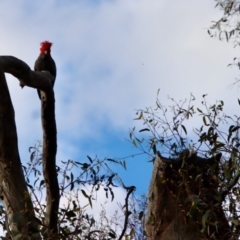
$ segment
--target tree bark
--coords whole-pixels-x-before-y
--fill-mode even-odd
[[[50,73],[45,71],[41,72],[32,71],[26,63],[12,56],[0,56],[1,75],[0,92],[0,179],[0,187],[2,188],[3,202],[7,212],[8,221],[13,216],[20,213],[24,213],[21,223],[25,233],[31,228],[36,228],[37,225],[34,219],[34,213],[31,200],[22,171],[20,159],[18,151],[16,128],[14,118],[14,111],[4,75],[4,72],[9,73],[16,77],[21,82],[19,84],[42,90],[41,110],[43,134],[43,153],[42,157],[43,169],[43,174],[46,186],[46,192],[47,200],[45,228],[44,238],[53,239],[57,239],[58,229],[58,212],[60,195],[56,169],[57,135],[55,116],[55,103],[54,94],[51,82],[55,79]],[[24,199],[21,201],[18,199]],[[13,229],[13,225],[10,227]]]
[[[178,159],[170,159],[162,157],[159,152],[155,158],[151,182],[149,187],[147,220],[145,224],[148,240],[177,240],[181,239],[188,240],[216,239],[227,240],[231,239],[231,229],[222,208],[221,201],[216,200],[220,195],[218,192],[218,183],[216,180],[218,165],[221,157],[221,153],[212,158],[199,158],[196,154],[190,155],[188,150],[184,150],[180,155]],[[210,212],[206,222],[215,222],[206,230],[203,226],[202,222],[203,216],[209,209]],[[216,172],[212,172],[208,169],[215,169],[213,164],[216,164]],[[202,204],[195,206],[200,199]]]
[[[55,104],[54,93],[52,87],[51,87],[48,92],[41,92],[41,107],[42,105],[41,111],[42,117],[43,139],[43,153],[42,158],[43,170],[44,178],[46,186],[47,206],[46,210],[47,218],[47,222],[48,236],[51,236],[52,239],[56,239],[58,232],[58,214],[60,194],[59,191],[59,187],[56,168],[57,139],[57,131],[55,117]]]
[[[18,143],[15,120],[14,111],[4,74],[2,67],[0,66],[0,190],[2,201],[6,210],[7,218],[10,228],[14,235],[22,234],[21,239],[29,239],[25,236],[38,231],[38,225],[36,221],[32,203],[26,184],[23,173],[18,150]],[[39,234],[37,234],[31,238],[34,239],[41,239]]]

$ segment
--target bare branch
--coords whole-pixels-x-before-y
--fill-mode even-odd
[[[21,233],[22,235],[21,239],[28,239],[27,235],[30,235],[38,230],[38,225],[36,221],[32,203],[26,184],[23,173],[20,159],[18,149],[16,126],[14,116],[14,111],[11,100],[6,81],[2,67],[0,66],[0,186],[1,198],[5,207],[8,221],[10,224],[10,229],[13,235],[15,234]],[[32,234],[32,239],[41,239],[38,233],[34,237]]]
[[[44,71],[42,72],[32,71],[26,63],[21,60],[11,56],[0,56],[0,64],[2,67],[4,72],[10,73],[17,78],[22,86],[26,85],[27,86],[40,89],[42,94],[41,101],[41,105],[43,136],[43,153],[42,157],[43,169],[43,174],[46,186],[47,205],[46,210],[46,218],[44,224],[47,228],[42,230],[44,230],[44,238],[49,239],[57,239],[58,231],[58,216],[59,200],[60,196],[56,168],[57,137],[57,133],[55,117],[55,103],[54,94],[51,82],[55,79],[49,72]],[[6,82],[2,80],[1,82],[5,87],[1,87],[0,93],[1,97],[4,101],[0,102],[0,108],[3,108],[6,116],[14,118],[14,112]],[[11,152],[6,153],[3,157],[3,161],[6,161],[12,153],[14,148],[16,156],[17,166],[21,169],[21,165],[17,147],[17,140],[14,141],[15,145],[11,147]],[[27,192],[26,184],[22,173],[19,169],[22,178],[22,185],[15,189],[17,190],[11,191],[17,196],[18,202],[21,195],[19,192],[23,193]],[[16,177],[20,174],[17,172],[11,175],[13,184],[17,184],[16,181]],[[14,137],[17,139],[16,129],[14,119],[11,128],[15,130]],[[10,148],[5,146],[10,142],[3,137],[2,141],[6,149]],[[6,128],[0,126],[0,131],[4,132],[0,137],[4,136]],[[31,200],[29,196],[28,199],[30,205],[29,209],[32,209]],[[8,124],[9,121],[2,119],[3,124]],[[10,196],[9,201],[9,205],[14,200]],[[1,77],[5,80],[3,72]],[[11,106],[6,109],[10,102]],[[6,91],[2,95],[1,91]],[[6,166],[0,170],[6,169]],[[12,162],[9,160],[8,165]],[[33,221],[25,221],[28,223]]]
[[[21,85],[25,85],[30,87],[39,89],[43,91],[47,91],[52,88],[52,83],[51,83],[54,79],[54,78],[50,73],[46,71],[40,72],[36,71],[32,71],[28,65],[26,63],[19,59],[15,57],[11,56],[0,56],[0,64],[2,67],[4,72],[12,74],[15,77],[20,81]]]

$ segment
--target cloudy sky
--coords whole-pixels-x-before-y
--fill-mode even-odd
[[[0,51],[2,55],[12,55],[23,60],[32,68],[39,53],[39,43],[45,40],[53,41],[52,55],[55,60],[58,72],[55,87],[57,128],[58,126],[58,161],[72,159],[78,161],[87,161],[86,156],[105,158],[122,158],[139,152],[127,141],[130,129],[136,126],[140,129],[142,124],[133,120],[136,116],[134,111],[150,106],[154,106],[158,89],[162,89],[159,98],[163,104],[169,105],[168,96],[174,97],[177,101],[189,97],[190,93],[195,94],[200,104],[202,94],[208,94],[208,100],[213,102],[219,99],[224,100],[227,109],[233,113],[237,107],[238,87],[228,88],[239,76],[238,69],[226,67],[234,57],[239,57],[238,49],[233,47],[231,43],[222,42],[215,38],[210,38],[207,31],[212,21],[220,18],[221,12],[214,8],[216,2],[207,0],[186,0],[180,1],[158,0],[80,0],[63,1],[59,0],[13,1],[0,0],[0,28],[1,38]],[[40,103],[35,89],[27,88],[21,89],[17,80],[7,74],[7,79],[15,110],[20,152],[22,161],[26,162],[29,158],[28,147],[35,145],[37,141],[42,139],[40,116]],[[117,170],[128,185],[135,185],[139,195],[147,192],[152,166],[147,156],[126,158],[128,171]]]

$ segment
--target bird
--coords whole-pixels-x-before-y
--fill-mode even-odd
[[[55,62],[53,59],[51,55],[51,49],[52,43],[48,41],[44,41],[40,43],[40,53],[34,65],[34,71],[48,71],[54,78],[54,80],[52,81],[52,85],[53,87],[55,82],[57,71]],[[40,101],[41,99],[41,93],[39,89],[37,89],[38,94]]]

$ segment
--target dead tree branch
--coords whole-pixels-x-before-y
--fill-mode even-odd
[[[13,106],[11,100],[3,70],[0,64],[0,188],[1,198],[5,208],[12,235],[22,234],[21,239],[29,239],[26,237],[38,229],[38,225],[36,221],[32,203],[26,184],[23,173],[18,150],[18,146],[17,133]],[[39,234],[37,234],[31,238],[34,239],[41,239]]]
[[[28,65],[19,59],[11,56],[0,56],[0,66],[3,68],[1,84],[6,87],[4,88],[0,86],[0,113],[1,115],[1,108],[5,115],[9,118],[11,117],[14,124],[8,127],[10,131],[15,131],[15,137],[16,139],[10,151],[3,155],[2,152],[9,148],[4,149],[3,145],[0,146],[0,160],[6,164],[0,170],[0,172],[2,178],[4,169],[8,169],[12,159],[10,157],[13,151],[16,151],[16,163],[12,163],[20,167],[15,173],[11,175],[13,185],[19,183],[19,179],[16,179],[16,176],[21,175],[24,184],[11,191],[17,199],[23,199],[18,196],[27,192],[26,184],[23,177],[20,160],[18,153],[16,128],[14,120],[14,112],[3,72],[9,73],[16,77],[20,82],[21,85],[25,85],[34,88],[39,88],[42,92],[42,97],[41,110],[43,134],[43,154],[42,158],[43,166],[43,174],[46,186],[47,203],[46,214],[46,233],[43,235],[55,240],[58,232],[57,222],[58,216],[59,200],[60,196],[56,168],[57,137],[57,134],[55,116],[55,103],[54,94],[51,83],[54,79],[49,72],[40,72],[32,71]],[[8,124],[9,120],[0,116],[0,131],[6,134],[6,127],[1,127],[1,124]],[[0,139],[3,144],[9,144],[9,140],[3,137],[5,134],[1,134]],[[14,202],[14,198],[10,196],[9,200],[10,205]],[[30,198],[27,198],[29,202],[29,210],[32,205]],[[6,109],[6,103],[11,106]],[[34,217],[33,210],[32,213]]]

